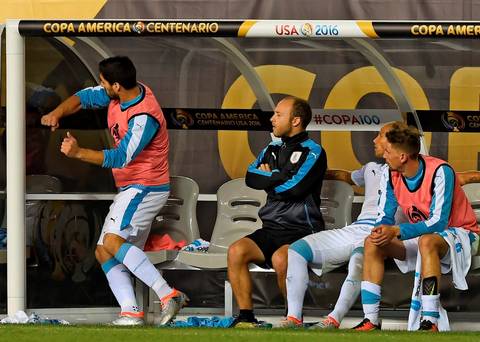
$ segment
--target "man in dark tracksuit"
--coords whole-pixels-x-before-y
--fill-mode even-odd
[[[254,315],[251,295],[252,287],[248,264],[253,263],[265,268],[273,267],[277,275],[277,281],[282,294],[286,299],[286,287],[285,282],[287,266],[288,245],[303,237],[324,229],[324,223],[320,210],[320,196],[321,186],[327,165],[326,153],[319,144],[310,139],[305,129],[311,120],[312,113],[309,104],[304,100],[293,97],[286,97],[278,103],[271,119],[274,135],[283,139],[269,144],[249,167],[246,176],[246,184],[250,187],[267,191],[268,195],[266,205],[258,211],[263,223],[262,228],[232,244],[228,251],[228,274],[234,294],[240,309],[240,314],[233,324],[238,327],[256,326],[257,321]]]

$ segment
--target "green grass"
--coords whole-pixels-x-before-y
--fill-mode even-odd
[[[330,331],[319,331],[273,329],[222,329],[200,328],[185,328],[125,327],[91,326],[58,326],[24,325],[0,325],[0,341],[10,341],[14,342],[29,341],[66,341],[70,342],[77,341],[95,341],[108,342],[131,341],[150,342],[154,341],[171,342],[175,341],[190,342],[208,341],[219,342],[226,341],[230,342],[241,341],[294,341],[298,342],[303,341],[370,341],[409,341],[413,342],[422,341],[473,341],[478,342],[480,338],[480,332],[455,332],[435,334],[399,331],[384,331],[365,333],[360,333],[348,330]]]

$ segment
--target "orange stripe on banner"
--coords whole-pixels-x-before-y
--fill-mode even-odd
[[[245,37],[251,28],[257,21],[253,21],[250,20],[243,22],[238,31],[238,37]]]
[[[373,26],[372,21],[357,21],[357,24],[364,34],[371,38],[379,38],[379,37],[375,31],[374,27]]]

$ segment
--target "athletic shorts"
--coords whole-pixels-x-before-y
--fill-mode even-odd
[[[358,248],[363,248],[365,239],[370,235],[373,225],[359,224],[353,224],[342,228],[323,231],[302,238],[310,247],[313,253],[313,262],[310,266],[315,273],[319,276],[343,265],[348,263],[353,252]]]
[[[476,252],[475,245],[471,242],[475,242],[475,240],[471,240],[470,236],[476,237],[478,240],[478,235],[461,228],[449,228],[448,231],[454,232],[458,238],[455,240],[456,244],[455,252],[452,254],[452,248],[449,248],[447,253],[442,258],[440,261],[441,265],[441,273],[444,274],[449,273],[452,269],[452,263],[456,263],[458,265],[466,265],[459,268],[460,272],[466,274],[470,266],[472,252]],[[403,241],[406,251],[406,256],[405,260],[394,259],[401,272],[405,273],[415,271],[417,256],[419,256],[418,249],[418,241],[419,237]],[[446,239],[446,232],[437,233],[445,239]]]
[[[406,273],[415,271],[418,252],[418,241],[419,237],[418,237],[402,241],[405,247],[406,251],[406,255],[405,260],[395,259],[394,260],[399,269],[402,273]]]
[[[254,232],[244,237],[251,239],[259,247],[263,254],[265,259],[264,263],[255,263],[260,267],[268,269],[272,267],[272,256],[278,249],[284,245],[288,245],[310,234],[305,230],[288,230],[265,228],[260,228]]]
[[[126,189],[119,192],[115,197],[110,207],[109,212],[106,218],[97,245],[103,245],[104,236],[108,233],[116,234],[142,250],[150,232],[151,226],[154,219],[166,202],[169,196],[169,191],[155,191],[150,189],[158,187],[131,186]]]

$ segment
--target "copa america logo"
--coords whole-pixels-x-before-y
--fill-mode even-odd
[[[132,30],[138,34],[142,34],[145,29],[145,25],[142,21],[138,21],[138,22],[132,25]]]
[[[175,109],[177,110],[171,112],[170,116],[173,122],[177,127],[181,127],[183,129],[187,129],[194,124],[194,121],[191,115],[186,111],[182,109]]]
[[[441,120],[445,128],[450,131],[457,132],[462,131],[465,127],[465,122],[463,118],[459,115],[453,112],[446,112],[441,115]]]
[[[309,23],[304,23],[301,28],[301,33],[305,36],[312,36],[313,34],[313,26]]]

